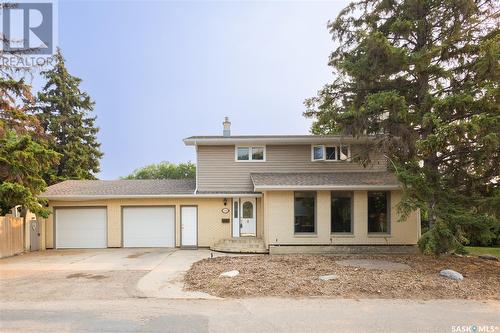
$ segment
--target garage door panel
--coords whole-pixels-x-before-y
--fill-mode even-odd
[[[106,208],[58,208],[55,213],[56,235],[56,248],[107,248],[107,225]]]
[[[122,212],[123,216],[123,247],[175,247],[175,209],[172,207],[124,207]]]

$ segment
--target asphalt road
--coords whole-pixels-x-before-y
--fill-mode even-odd
[[[457,300],[439,300],[423,301],[389,300],[290,299],[274,298],[231,300],[167,300],[142,298],[108,301],[100,300],[42,301],[2,302],[0,314],[0,332],[7,332],[263,332],[470,332],[500,332],[500,303]],[[458,331],[469,327],[469,331]],[[473,326],[479,327],[474,331]]]

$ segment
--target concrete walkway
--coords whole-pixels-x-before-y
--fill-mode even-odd
[[[137,292],[135,296],[140,297],[172,299],[217,299],[217,297],[201,292],[187,291],[183,290],[183,278],[186,272],[194,262],[210,257],[212,252],[214,256],[223,256],[227,254],[214,252],[207,250],[199,249],[201,250],[178,250],[172,252],[167,256],[154,268],[150,272],[140,279],[136,286]]]

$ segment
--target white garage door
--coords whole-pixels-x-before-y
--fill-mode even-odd
[[[99,208],[58,208],[55,212],[55,228],[56,248],[107,248],[107,237],[106,208]]]
[[[123,247],[175,247],[175,209],[172,207],[125,207],[123,210]]]

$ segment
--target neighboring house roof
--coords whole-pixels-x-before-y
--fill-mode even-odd
[[[153,179],[151,180],[68,180],[48,187],[46,191],[40,195],[42,198],[53,199],[62,199],[73,198],[77,199],[84,198],[99,198],[128,197],[132,198],[137,197],[157,197],[168,196],[193,195],[195,190],[196,184],[195,180],[188,179],[178,180]]]
[[[311,144],[334,143],[367,143],[376,139],[376,136],[366,136],[358,137],[334,135],[260,135],[238,136],[233,135],[228,137],[222,136],[193,136],[183,139],[184,143],[189,146],[196,145],[221,145],[244,144],[273,144],[277,145],[292,144]]]
[[[365,172],[341,172],[319,173],[251,173],[251,177],[255,191],[268,190],[279,190],[283,189],[310,190],[320,189],[331,190],[354,189],[359,190],[382,189],[395,189],[401,186],[394,174],[387,172],[378,172],[369,171]]]

